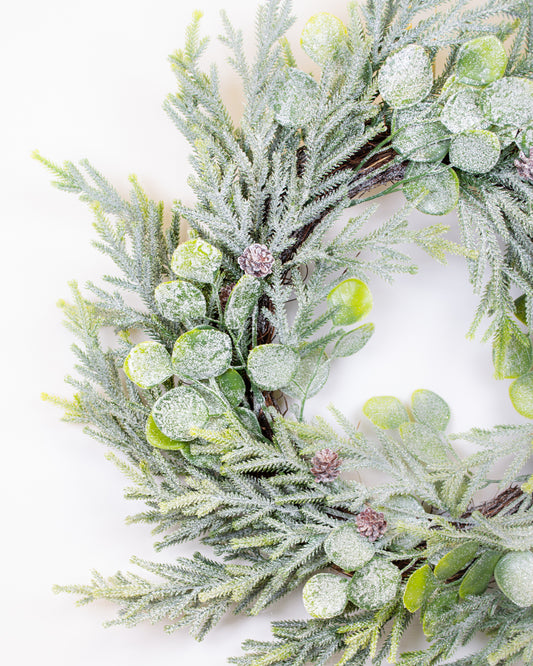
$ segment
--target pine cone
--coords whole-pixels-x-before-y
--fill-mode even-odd
[[[311,461],[312,465],[311,471],[317,482],[329,482],[334,480],[339,476],[342,460],[337,453],[328,448],[326,448],[317,452]]]
[[[529,158],[522,152],[520,152],[519,159],[516,159],[514,163],[517,170],[518,174],[523,180],[528,180],[533,183],[533,146],[529,152]]]
[[[361,534],[369,539],[369,541],[374,542],[384,534],[387,528],[387,523],[385,519],[384,514],[369,507],[359,513],[356,518],[356,522],[358,529]]]
[[[246,274],[253,277],[257,277],[261,278],[265,277],[272,272],[272,267],[274,262],[274,258],[271,252],[265,245],[254,243],[246,249],[238,259],[239,265]]]
[[[219,298],[221,306],[222,312],[224,312],[231,293],[236,283],[231,283],[222,287],[219,292]]]

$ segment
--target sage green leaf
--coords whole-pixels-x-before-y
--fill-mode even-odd
[[[482,86],[502,78],[505,73],[508,57],[502,42],[495,35],[486,35],[466,42],[460,49],[457,57],[456,74],[458,80],[466,85]]]
[[[199,393],[191,387],[185,386],[180,386],[169,391],[156,401],[152,410],[152,417],[159,430],[168,437],[173,440],[189,441],[195,438],[191,433],[192,428],[203,428],[209,417],[207,405]]]
[[[215,274],[220,267],[222,259],[222,254],[220,250],[199,238],[195,238],[179,245],[173,253],[171,264],[172,271],[178,276],[186,279],[204,283],[212,283],[214,279]]]
[[[255,347],[249,354],[247,365],[249,374],[254,383],[260,388],[267,391],[272,391],[286,387],[290,382],[297,370],[299,361],[299,357],[290,347],[280,344],[266,344]]]
[[[300,359],[297,369],[290,382],[283,390],[288,396],[292,397],[301,402],[317,394],[324,387],[329,375],[330,362],[326,354],[322,350],[318,349],[312,352],[308,355]]]
[[[294,127],[301,127],[308,123],[313,116],[317,105],[319,92],[318,84],[310,75],[294,67],[289,67],[279,73],[276,81],[272,87],[272,94],[271,105],[277,121],[283,126]]]
[[[441,431],[445,431],[448,425],[450,418],[450,409],[447,403],[438,395],[430,390],[420,389],[413,393],[411,399],[413,415],[417,421],[435,430]]]
[[[409,416],[407,411],[403,404],[394,396],[376,396],[368,400],[363,407],[363,412],[374,425],[382,429],[396,429],[402,424],[409,421]]]
[[[436,585],[436,581],[431,568],[428,564],[425,564],[410,575],[405,588],[403,598],[403,603],[406,609],[412,613],[416,612],[428,598],[434,590]]]
[[[205,379],[218,376],[225,372],[231,364],[232,356],[232,345],[230,337],[226,334],[212,328],[195,328],[181,335],[176,341],[173,352],[172,361],[175,374],[181,377],[195,379]]]
[[[332,14],[325,12],[321,12],[312,16],[307,22],[302,32],[300,43],[302,48],[308,56],[318,64],[324,66],[335,58],[347,48],[347,31],[345,26],[342,21]]]
[[[439,118],[441,122],[450,132],[457,133],[472,129],[486,129],[490,124],[483,114],[480,103],[480,92],[469,88],[461,88],[448,98],[442,110]]]
[[[485,88],[481,97],[481,106],[486,117],[493,123],[499,125],[512,125],[521,129],[533,123],[533,80],[513,76],[500,79],[492,83]]]
[[[453,137],[450,145],[449,156],[451,165],[469,173],[479,174],[486,173],[492,169],[498,161],[501,151],[501,146],[498,136],[494,133],[488,130],[467,130]]]
[[[496,565],[502,556],[502,551],[490,550],[483,553],[470,567],[464,576],[459,589],[459,597],[464,598],[470,595],[479,595],[484,593],[487,589],[493,576]]]
[[[511,378],[516,378],[527,373],[531,369],[533,361],[533,349],[531,343],[530,337],[513,326],[507,326],[493,344],[493,360],[495,371],[495,377],[498,379]]]
[[[253,310],[257,303],[262,291],[262,282],[257,278],[244,274],[236,284],[232,290],[224,312],[224,320],[227,327],[233,331],[237,331],[244,332],[245,325]]]
[[[303,589],[303,600],[304,606],[307,611],[312,617],[320,619],[325,619],[334,617],[340,614],[344,609],[348,600],[347,595],[348,579],[337,575],[325,573],[320,573],[315,575],[306,582]]]
[[[409,202],[416,202],[416,208],[422,212],[432,215],[445,215],[452,211],[457,205],[459,198],[459,181],[454,169],[440,165],[434,167],[424,164],[410,163],[406,173],[407,182],[403,184],[403,192]]]
[[[440,559],[435,568],[434,573],[435,577],[440,580],[445,580],[453,576],[464,568],[473,560],[477,553],[479,547],[477,542],[472,541],[467,541],[457,546]]]
[[[533,419],[533,372],[528,372],[517,379],[510,385],[509,392],[512,404],[518,413],[527,418]]]
[[[522,293],[522,295],[515,299],[514,303],[515,309],[515,315],[519,321],[520,321],[527,326],[527,315],[526,308],[527,302],[526,295]]]
[[[392,108],[400,109],[415,105],[429,95],[433,84],[433,75],[430,57],[422,46],[411,44],[388,57],[378,73],[378,86],[381,96]]]
[[[400,435],[407,448],[422,461],[432,468],[449,465],[450,461],[448,455],[452,451],[451,447],[444,442],[434,430],[427,426],[420,423],[404,422],[399,427]]]
[[[329,292],[327,299],[328,304],[331,309],[335,310],[332,320],[335,326],[351,325],[369,314],[373,305],[372,295],[367,285],[363,282],[355,278],[350,278],[343,281]]]
[[[334,358],[346,357],[354,354],[361,350],[367,343],[373,335],[375,328],[373,323],[367,323],[342,335],[337,341],[333,349],[331,356]]]
[[[187,442],[171,439],[158,428],[154,420],[152,415],[150,415],[147,420],[145,430],[146,438],[149,444],[157,448],[168,450],[180,450],[190,446]]]
[[[376,549],[368,539],[360,534],[355,524],[347,523],[333,529],[324,542],[324,549],[330,561],[345,571],[353,571],[359,568],[371,560],[376,555]]]
[[[445,126],[440,121],[433,121],[408,125],[400,129],[393,139],[392,146],[395,150],[410,160],[416,162],[437,162],[443,159],[447,154],[450,143],[449,139],[450,135]]]
[[[348,587],[348,598],[356,607],[368,610],[378,610],[397,596],[401,580],[400,570],[393,564],[380,556],[376,556],[366,564],[354,572]]]
[[[163,382],[173,375],[173,370],[170,355],[163,345],[154,341],[148,341],[136,345],[129,353],[124,362],[123,369],[128,378],[137,385],[142,388],[151,388]]]
[[[519,607],[528,607],[533,605],[533,554],[531,551],[507,552],[498,562],[495,568],[494,574],[496,582],[503,594]]]
[[[246,389],[244,380],[243,379],[239,372],[232,368],[231,368],[216,378],[217,383],[219,387],[231,406],[236,406],[240,404],[244,398]]]
[[[241,406],[235,408],[235,413],[240,421],[248,431],[254,434],[262,435],[262,430],[256,415],[249,409]]]
[[[163,316],[170,320],[179,322],[196,320],[205,317],[206,313],[206,301],[201,291],[191,283],[184,280],[176,280],[160,284],[156,289],[154,295],[160,311]]]

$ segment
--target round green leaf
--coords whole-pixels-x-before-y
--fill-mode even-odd
[[[329,13],[325,12],[321,12],[311,17],[305,25],[302,33],[300,42],[302,48],[309,57],[321,66],[324,66],[333,59],[347,47],[347,31],[345,26],[341,20]]]
[[[290,382],[298,368],[299,358],[295,352],[290,348],[281,344],[264,344],[256,347],[250,352],[247,365],[249,374],[254,383],[260,388],[267,391],[272,391],[286,387]]]
[[[431,121],[433,122],[418,123],[406,126],[400,129],[392,141],[392,147],[398,152],[410,160],[416,162],[436,162],[442,160],[448,152],[449,144],[449,132],[440,121]]]
[[[505,77],[489,85],[482,93],[481,102],[482,108],[487,118],[493,123],[499,125],[512,125],[522,129],[533,123],[533,81],[525,78],[513,77]]]
[[[416,612],[426,600],[435,588],[436,582],[431,567],[427,564],[425,564],[410,575],[405,588],[403,598],[403,603],[406,609],[412,613]]]
[[[479,86],[486,85],[504,77],[508,59],[505,49],[501,41],[493,35],[487,35],[470,40],[463,45],[459,51],[456,70],[457,79],[464,84]]]
[[[515,309],[515,315],[519,321],[520,321],[527,326],[527,309],[526,311],[527,303],[527,299],[525,294],[522,295],[515,299],[514,303]]]
[[[190,441],[194,438],[190,429],[203,427],[209,418],[209,413],[206,403],[196,390],[187,386],[180,386],[169,391],[156,401],[152,410],[152,416],[156,425],[161,432],[172,440]]]
[[[497,564],[494,572],[496,583],[505,596],[506,596],[519,607],[527,607],[533,605],[533,553],[530,551],[522,551],[520,552],[509,552],[502,557]]]
[[[166,436],[157,426],[151,414],[147,419],[145,433],[148,443],[157,448],[168,450],[178,450],[183,449],[189,446],[187,442],[172,439]]]
[[[300,359],[297,369],[290,382],[284,389],[285,394],[299,401],[309,398],[317,394],[323,387],[328,379],[330,363],[326,354],[322,350],[318,349]]]
[[[480,92],[467,88],[463,88],[458,91],[449,97],[440,115],[440,121],[450,132],[457,133],[472,129],[486,129],[490,124],[483,114],[480,104]]]
[[[231,368],[216,378],[217,383],[219,387],[231,406],[236,406],[241,403],[244,398],[246,389],[244,381],[240,374],[232,368]]]
[[[467,541],[457,546],[440,559],[435,568],[434,573],[435,577],[440,580],[445,580],[453,576],[464,568],[473,560],[477,553],[479,547],[477,543],[472,541]]]
[[[318,99],[318,84],[311,76],[293,67],[289,67],[279,74],[276,82],[273,87],[271,103],[276,119],[281,125],[291,127],[300,127],[308,123],[313,116]]]
[[[512,378],[516,378],[527,373],[531,369],[533,362],[533,350],[529,336],[514,328],[510,328],[507,335],[502,335],[500,340],[495,341],[493,345],[493,361],[495,369],[495,375],[497,379]]]
[[[365,346],[372,336],[374,332],[374,324],[370,323],[367,323],[342,335],[337,341],[332,352],[332,357],[337,358],[350,356],[358,352]]]
[[[349,325],[354,323],[368,315],[372,308],[373,304],[372,294],[366,284],[359,280],[354,278],[350,278],[345,280],[331,290],[327,297],[328,304],[330,308],[336,310],[332,318],[333,324],[338,326]]]
[[[235,285],[232,290],[224,312],[224,320],[227,327],[233,331],[237,331],[244,332],[245,325],[253,310],[257,303],[262,291],[262,282],[257,278],[244,274]]]
[[[125,373],[129,379],[141,388],[151,388],[161,383],[173,375],[173,370],[170,356],[165,347],[161,344],[154,341],[148,341],[139,344],[134,347],[125,359],[123,367]]]
[[[348,587],[348,599],[357,607],[368,610],[378,610],[397,596],[401,580],[401,572],[395,565],[381,557],[377,556],[354,572]]]
[[[459,589],[459,596],[462,598],[472,595],[479,595],[484,593],[487,589],[494,574],[495,567],[502,556],[501,551],[489,550],[482,554],[470,567],[464,576]]]
[[[312,617],[320,619],[325,619],[334,617],[340,614],[344,609],[348,600],[347,595],[348,581],[346,578],[332,574],[322,573],[314,576],[308,580],[303,589],[303,602],[306,610]]]
[[[333,529],[324,543],[324,549],[330,561],[346,571],[353,571],[359,568],[371,560],[376,555],[376,550],[370,541],[360,534],[356,526],[350,522]]]
[[[163,316],[172,321],[187,321],[199,319],[205,317],[206,311],[206,304],[205,299],[202,293],[197,287],[190,283],[183,280],[176,280],[160,284],[156,289],[154,295],[160,311]]]
[[[232,356],[232,345],[230,337],[223,332],[210,328],[196,328],[181,335],[176,341],[173,352],[172,361],[175,374],[181,377],[196,379],[205,379],[218,376],[225,372],[231,364]]]
[[[384,100],[393,108],[400,109],[416,104],[429,95],[433,84],[433,75],[430,57],[424,48],[418,45],[410,44],[387,58],[378,75],[378,85],[379,91]]]
[[[514,381],[509,388],[510,398],[515,409],[523,416],[530,419],[533,419],[533,372],[528,372]]]
[[[411,398],[413,415],[417,421],[435,430],[441,431],[445,431],[450,419],[450,409],[447,403],[439,396],[435,393],[429,390],[419,389],[413,393]]]
[[[406,172],[406,178],[410,180],[404,184],[403,191],[408,201],[413,202],[424,196],[416,205],[417,209],[427,214],[434,215],[444,215],[452,211],[457,205],[459,198],[459,181],[457,175],[453,169],[439,165],[433,169],[427,165],[411,163]]]
[[[501,149],[500,142],[497,135],[490,131],[486,130],[468,130],[455,136],[452,140],[450,146],[449,155],[450,163],[454,166],[470,173],[485,173],[491,170],[496,164],[500,156]]]
[[[215,247],[199,238],[188,241],[179,245],[174,252],[171,263],[172,271],[177,275],[188,280],[192,280],[203,283],[212,283],[216,272],[220,267],[222,259],[222,253]]]
[[[390,396],[378,396],[369,399],[363,407],[363,412],[374,425],[382,429],[397,429],[401,424],[409,421],[409,416],[404,406],[396,397]]]

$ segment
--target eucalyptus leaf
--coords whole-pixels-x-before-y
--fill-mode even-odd
[[[448,454],[452,452],[451,447],[445,443],[435,431],[429,427],[420,423],[404,422],[399,428],[401,438],[410,451],[430,467],[448,466],[450,462]]]
[[[321,12],[312,16],[305,25],[302,33],[300,43],[302,48],[309,57],[323,67],[330,62],[346,50],[348,46],[347,31],[345,26],[342,21],[335,16],[327,12]]]
[[[293,398],[301,402],[317,394],[324,387],[329,375],[330,362],[326,354],[322,350],[318,349],[308,355],[300,359],[297,369],[290,382],[284,389],[284,393]]]
[[[123,365],[124,371],[130,380],[142,388],[151,388],[163,382],[174,374],[170,355],[163,345],[154,341],[148,341],[135,345],[126,358]]]
[[[334,324],[338,326],[349,325],[354,323],[368,315],[372,308],[373,304],[372,295],[367,285],[359,279],[354,278],[350,278],[343,281],[331,290],[327,297],[328,306],[335,311],[332,320]]]
[[[235,285],[232,290],[224,312],[224,322],[229,329],[243,333],[245,325],[253,310],[257,303],[262,291],[262,282],[257,278],[244,274]]]
[[[448,425],[450,418],[450,409],[447,403],[439,396],[430,390],[420,389],[413,393],[411,399],[413,415],[417,421],[435,430],[441,431],[445,431]]]
[[[250,352],[247,365],[249,374],[254,383],[260,388],[267,391],[272,391],[283,388],[289,385],[297,370],[299,361],[297,354],[290,347],[280,344],[264,344],[256,347]]]
[[[515,380],[510,386],[509,389],[510,397],[513,405],[517,412],[526,418],[533,419],[533,372],[528,372]]]
[[[221,251],[204,240],[199,238],[195,238],[179,245],[173,253],[171,264],[172,271],[178,276],[187,280],[191,280],[203,283],[212,283],[214,279],[215,274],[220,267],[222,259],[222,255]]]
[[[334,358],[346,357],[354,354],[361,350],[367,343],[373,335],[375,328],[373,323],[367,323],[342,335],[336,342],[331,355]]]
[[[201,291],[194,285],[184,280],[176,280],[160,284],[156,289],[154,296],[162,315],[168,319],[174,321],[191,321],[203,318],[206,314],[206,301]]]
[[[202,428],[206,423],[209,417],[207,405],[199,393],[191,387],[185,386],[180,386],[169,391],[156,401],[152,410],[152,416],[156,426],[161,432],[172,440],[189,441],[196,437],[190,432],[194,428]]]
[[[232,356],[232,342],[228,335],[220,331],[210,328],[195,328],[181,335],[175,343],[172,358],[172,362],[175,374],[181,377],[200,380],[218,376],[225,372],[231,364]]]
[[[425,49],[421,45],[410,44],[387,58],[378,75],[378,85],[379,91],[383,98],[392,108],[401,109],[416,104],[429,95],[433,84],[433,75],[430,57]]]
[[[363,407],[363,412],[374,425],[382,429],[396,429],[402,424],[409,421],[409,416],[407,411],[401,402],[395,396],[376,396],[368,400]]]

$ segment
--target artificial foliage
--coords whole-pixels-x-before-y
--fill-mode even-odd
[[[163,223],[163,204],[150,200],[134,177],[127,200],[89,163],[56,165],[37,155],[54,174],[57,186],[89,203],[95,213],[96,248],[113,259],[118,272],[82,290],[73,282],[71,300],[62,303],[67,325],[76,338],[72,399],[50,398],[64,407],[66,420],[84,424],[88,434],[112,448],[109,456],[130,480],[125,496],[145,505],[130,521],[152,524],[156,551],[168,551],[163,561],[132,560],[143,573],[94,574],[89,584],[57,587],[87,602],[103,598],[115,601],[120,609],[111,624],[166,621],[169,632],[184,626],[199,640],[227,613],[257,614],[287,594],[302,594],[308,618],[273,622],[271,641],[246,640],[243,654],[228,661],[241,666],[372,663],[489,665],[533,662],[533,479],[524,472],[533,452],[533,385],[531,333],[533,322],[533,11],[529,0],[491,0],[474,7],[462,0],[374,0],[350,5],[348,24],[325,12],[308,19],[300,44],[317,65],[312,75],[299,69],[285,34],[292,22],[289,2],[271,0],[258,9],[256,57],[250,64],[244,56],[242,35],[223,14],[223,43],[241,80],[246,103],[238,127],[232,121],[220,96],[216,67],[203,68],[207,40],[200,34],[200,15],[195,13],[183,48],[170,57],[179,88],[164,104],[172,120],[190,143],[194,207],[175,202],[170,226]],[[408,251],[414,243],[443,263],[450,252],[464,255],[479,302],[470,331],[492,342],[496,378],[511,379],[510,397],[525,423],[448,435],[450,410],[444,399],[427,389],[415,391],[408,406],[394,396],[371,396],[362,409],[375,431],[368,437],[332,407],[332,419],[304,420],[305,403],[327,384],[330,365],[361,351],[372,335],[370,282],[417,271]],[[431,218],[421,231],[408,227],[413,208],[434,216],[457,209],[462,243],[447,241],[446,226]],[[405,192],[406,205],[376,227],[374,199],[396,190]],[[427,637],[427,648],[407,653],[402,638],[414,620]],[[459,660],[455,652],[480,632],[487,635],[482,647]],[[190,559],[176,556],[177,544],[198,539],[202,550]],[[381,481],[371,486],[350,477],[350,470],[377,470]],[[117,336],[111,348],[103,345],[99,331],[112,326]],[[462,457],[453,445],[457,440],[469,442],[475,453]],[[355,213],[339,228],[340,213],[352,207]]]

